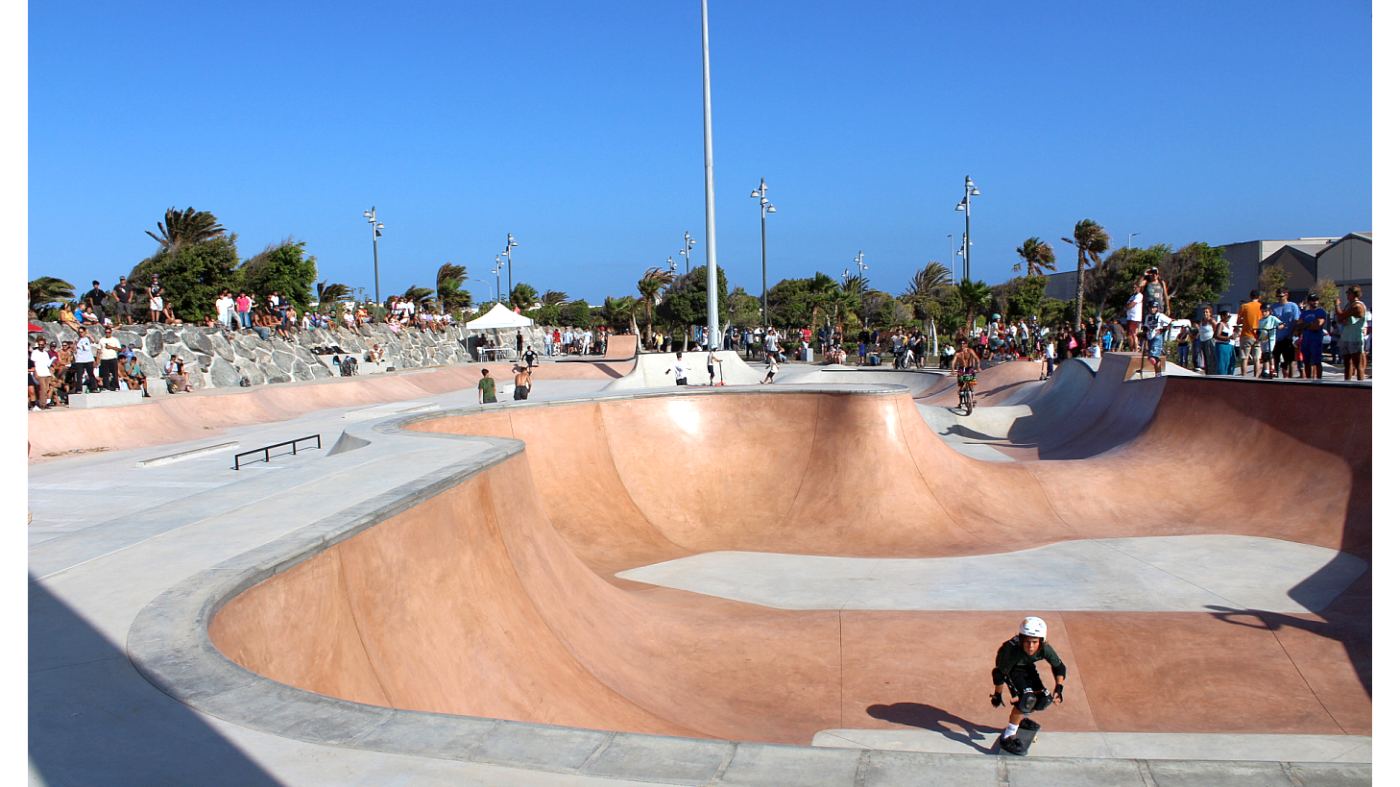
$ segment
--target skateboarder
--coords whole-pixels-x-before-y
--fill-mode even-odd
[[[991,704],[995,707],[1003,706],[1002,685],[1007,684],[1012,694],[1009,723],[1000,738],[1001,749],[1013,754],[1025,754],[1027,745],[1018,735],[1019,727],[1024,726],[1033,733],[1040,725],[1027,717],[1027,714],[1048,708],[1052,701],[1063,702],[1063,686],[1068,669],[1045,639],[1048,626],[1042,618],[1031,616],[1022,621],[1018,634],[1002,644],[997,652],[995,666],[992,672],[994,691],[991,696]],[[1054,692],[1046,689],[1036,666],[1041,659],[1050,663],[1055,680]]]

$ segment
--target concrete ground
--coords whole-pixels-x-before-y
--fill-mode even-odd
[[[185,443],[56,459],[29,467],[29,597],[29,779],[31,784],[455,784],[591,785],[648,783],[893,785],[930,782],[968,784],[1369,784],[1369,736],[1284,736],[1258,744],[1283,753],[1271,762],[1230,761],[1232,748],[1214,736],[1188,743],[1195,757],[1213,747],[1213,756],[1184,760],[1180,742],[1141,734],[1044,733],[1032,759],[985,756],[988,730],[957,728],[956,720],[909,717],[908,731],[832,729],[818,735],[814,748],[693,740],[431,716],[393,711],[368,730],[340,738],[327,730],[347,729],[359,708],[329,700],[310,715],[284,715],[302,699],[266,698],[265,718],[284,716],[274,731],[179,702],[134,668],[129,654],[146,646],[130,639],[138,617],[157,597],[219,564],[315,525],[330,515],[364,506],[461,461],[464,453],[491,456],[488,443],[449,452],[430,440],[376,438],[371,446],[332,455],[330,450],[344,431],[367,437],[381,422],[407,414],[475,406],[475,391],[459,391],[390,404],[320,411],[283,422],[233,428]],[[234,452],[317,433],[323,446],[232,471]],[[597,394],[606,382],[557,380],[537,385],[532,401],[564,400]],[[784,373],[810,371],[790,363]]]

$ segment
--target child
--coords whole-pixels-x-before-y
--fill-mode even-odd
[[[777,361],[773,353],[767,353],[767,362],[766,375],[760,384],[773,382],[777,371]]]

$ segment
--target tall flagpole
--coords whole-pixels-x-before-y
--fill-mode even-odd
[[[702,24],[702,64],[704,136],[704,155],[706,218],[707,300],[709,337],[709,349],[719,349],[719,320],[716,242],[715,236],[713,168],[708,27],[708,0],[701,0]]]

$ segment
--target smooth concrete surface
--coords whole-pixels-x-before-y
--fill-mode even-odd
[[[635,366],[631,372],[606,386],[608,391],[621,391],[677,387],[674,366],[677,360],[675,353],[644,353],[636,356]],[[731,351],[716,351],[715,385],[757,385],[763,376],[735,352]],[[687,370],[687,386],[709,386],[710,380],[707,369],[708,351],[692,351],[684,353],[682,361]]]
[[[1336,487],[1317,501],[1282,500],[1298,520],[1285,522],[1266,507],[1253,530],[1219,487],[1197,488],[1198,501],[1169,501],[1144,515],[1135,502],[1086,499],[1070,481],[1104,472],[1103,461],[1138,471],[1181,429],[1210,445],[1214,433],[1179,414],[1221,415],[1203,396],[1207,387],[1164,390],[1160,417],[1109,457],[1067,462],[983,464],[959,456],[931,434],[905,393],[708,390],[573,404],[538,395],[528,404],[445,409],[475,397],[470,390],[432,398],[445,410],[403,419],[431,433],[409,434],[376,421],[347,422],[342,408],[280,424],[228,430],[247,445],[284,434],[342,430],[369,444],[341,455],[285,457],[232,485],[205,459],[139,471],[156,475],[132,490],[126,451],[31,466],[37,529],[31,533],[31,781],[165,783],[695,783],[699,784],[1122,783],[1125,775],[1151,775],[1159,783],[1368,783],[1367,765],[987,757],[972,745],[966,754],[822,749],[609,732],[370,707],[277,684],[232,664],[211,645],[207,626],[235,605],[280,593],[280,612],[248,618],[269,634],[283,621],[310,614],[325,655],[346,665],[358,657],[334,626],[369,624],[366,646],[395,686],[384,626],[444,640],[467,635],[458,668],[420,670],[447,690],[471,675],[499,680],[500,695],[480,699],[554,714],[605,713],[671,725],[743,727],[746,717],[808,732],[921,725],[930,717],[975,727],[996,726],[1005,716],[985,707],[985,661],[1019,613],[781,612],[611,579],[613,572],[745,540],[764,549],[793,542],[816,554],[970,555],[1047,545],[1070,538],[1211,533],[1229,527],[1369,557],[1369,432],[1334,428],[1326,441],[1272,436],[1267,427],[1318,403],[1313,388],[1229,414],[1260,440],[1299,451]],[[1198,613],[1045,613],[1075,676],[1069,701],[1054,710],[1054,733],[1237,733],[1240,709],[1267,691],[1280,702],[1269,735],[1369,734],[1369,663],[1360,686],[1350,643],[1365,641],[1370,600],[1354,587],[1318,615],[1234,610]],[[781,473],[757,491],[723,478],[724,500],[649,477],[662,457],[692,457],[744,448],[735,465]],[[912,480],[925,496],[873,502],[865,523],[831,509],[839,500],[866,501],[862,485],[810,457],[840,457],[842,448],[869,461],[859,472],[886,479],[900,455],[913,472],[895,476],[893,495]],[[1138,679],[1126,645],[1163,630],[1174,643],[1141,667],[1178,690],[1148,710],[1127,694]],[[463,617],[440,629],[417,627],[442,611],[419,606],[420,589],[445,580]],[[300,595],[292,578],[318,575],[380,592]],[[716,534],[663,505],[667,493],[722,527]],[[730,694],[710,700],[692,688],[722,675]],[[835,703],[821,684],[792,677],[841,674]],[[688,654],[689,666],[658,661],[658,644]],[[1230,654],[1254,656],[1252,675],[1230,672]],[[269,652],[286,669],[299,669],[306,652]],[[1344,404],[1369,418],[1369,392]],[[398,582],[393,565],[413,566],[413,583]],[[953,496],[938,494],[944,476],[961,480]],[[479,583],[465,593],[442,569]],[[994,489],[1021,489],[1017,500],[996,501]],[[744,533],[766,515],[774,532]],[[805,478],[793,498],[782,478]],[[802,511],[791,519],[772,513],[783,505]],[[527,656],[540,647],[556,661]],[[767,679],[767,693],[746,690]]]
[[[1071,541],[1006,554],[918,559],[837,557],[749,552],[709,552],[620,572],[619,578],[780,609],[905,610],[1001,610],[1013,612],[1023,607],[1026,595],[1038,600],[1038,606],[1061,611],[1210,611],[1221,607],[1283,613],[1320,612],[1369,568],[1365,560],[1334,550],[1270,538],[1224,535],[1184,535]],[[989,578],[1013,578],[1017,594],[998,593]],[[1322,580],[1303,585],[1314,574]]]
[[[88,409],[129,406],[141,404],[144,397],[140,390],[110,390],[97,393],[78,393],[69,395],[69,407],[75,409]]]
[[[1302,762],[1369,764],[1372,760],[1372,741],[1370,736],[1340,735],[1266,735],[1254,734],[1222,735],[1178,733],[1081,733],[1053,731],[1054,709],[1035,715],[1044,724],[1033,745],[1034,757],[1162,760]],[[991,753],[1001,732],[1001,727],[962,729],[947,727],[934,730],[842,729],[820,731],[812,740],[812,746],[953,754],[965,753],[970,745]]]

